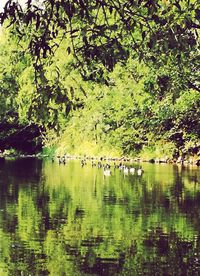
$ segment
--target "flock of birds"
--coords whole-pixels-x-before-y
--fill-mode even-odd
[[[124,175],[128,175],[129,174],[133,175],[135,174],[139,176],[140,176],[143,174],[143,170],[141,167],[137,168],[131,166],[131,167],[126,166],[123,161],[116,164],[115,162],[111,164],[109,161],[108,163],[102,162],[105,160],[101,159],[100,160],[96,162],[93,159],[91,162],[92,167],[96,167],[99,169],[103,169],[103,175],[106,176],[110,176],[111,174],[111,167],[115,168],[113,169],[118,169],[124,173]],[[64,156],[58,156],[57,159],[59,164],[66,164],[66,157]],[[85,167],[83,166],[87,165],[88,160],[84,159],[81,159],[80,163],[81,167]],[[54,159],[52,159],[52,162],[54,162]]]
[[[140,176],[142,175],[143,171],[144,170],[140,167],[136,169],[137,168],[132,167],[128,167],[124,164],[121,161],[119,164],[113,163],[114,169],[118,169],[124,173],[126,175],[130,174],[129,173],[133,175],[136,174]],[[96,166],[99,168],[103,168],[103,172],[104,176],[110,176],[111,174],[111,165],[108,163],[105,164],[100,161],[97,162],[99,163],[94,163],[96,162],[92,161],[92,165],[93,167]],[[81,166],[85,166],[83,165],[87,164],[83,161],[85,160],[81,160]]]

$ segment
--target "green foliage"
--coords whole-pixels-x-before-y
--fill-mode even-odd
[[[1,19],[3,23],[7,20],[12,20],[11,24],[15,27],[14,31],[21,38],[25,37],[29,38],[30,42],[29,46],[31,53],[36,59],[41,57],[45,58],[48,54],[53,52],[63,34],[70,36],[71,42],[67,49],[68,53],[74,52],[80,62],[83,60],[90,64],[89,58],[98,61],[112,69],[119,60],[125,60],[129,55],[130,50],[135,51],[140,54],[140,59],[157,59],[161,62],[173,56],[182,60],[182,56],[178,57],[181,51],[185,55],[185,49],[192,50],[197,46],[199,22],[199,5],[198,1],[180,1],[180,5],[177,1],[136,1],[132,2],[116,1],[108,1],[104,0],[99,2],[93,1],[81,2],[83,1],[68,1],[67,3],[56,0],[51,1],[45,0],[41,9],[38,3],[29,1],[23,10],[17,2],[12,2],[8,1],[4,11],[1,15]],[[158,57],[154,56],[156,52],[160,55]],[[167,52],[167,56],[161,55]]]
[[[172,142],[164,140],[159,140],[155,142],[150,143],[152,144],[151,145],[145,146],[140,153],[140,157],[145,160],[154,160],[158,159],[163,160],[167,160],[168,158],[172,158],[175,153],[177,149],[177,148],[174,142]]]
[[[68,4],[56,0],[50,1],[44,0],[42,10],[36,3],[28,2],[26,7],[21,11],[19,5],[9,2],[1,16],[4,26],[10,25],[7,31],[3,31],[1,35],[2,39],[0,45],[0,64],[2,69],[0,73],[1,86],[0,105],[0,115],[2,121],[11,122],[16,121],[25,124],[33,123],[40,127],[43,142],[46,147],[58,146],[58,151],[82,154],[88,153],[92,155],[107,154],[115,155],[128,154],[132,155],[143,154],[145,150],[156,156],[162,155],[160,150],[156,153],[156,148],[160,148],[159,144],[170,145],[165,147],[163,155],[184,154],[188,152],[193,155],[197,155],[199,151],[199,105],[198,20],[199,4],[195,1],[170,3],[167,1],[123,3],[116,1],[87,2],[83,5],[81,1],[68,1]]]
[[[6,156],[18,156],[19,154],[19,153],[16,149],[12,148],[4,150],[3,154]]]
[[[56,148],[54,147],[43,147],[42,151],[42,155],[44,156],[53,157],[55,154]]]
[[[18,89],[17,76],[18,73],[21,69],[21,63],[19,60],[19,52],[15,48],[15,43],[11,43],[11,39],[7,33],[0,33],[1,42],[0,45],[0,101],[0,118],[1,122],[7,121],[11,123],[16,122],[17,118],[17,108],[16,99],[15,95],[16,95]]]
[[[160,97],[160,87],[158,84],[158,77],[146,66],[130,58],[126,65],[117,64],[112,72],[108,73],[109,85],[88,83],[87,92],[88,96],[84,101],[84,108],[72,111],[72,116],[66,126],[65,132],[61,137],[59,144],[59,151],[78,154],[99,155],[116,155],[126,154],[135,156],[140,153],[141,157],[156,158],[163,158],[167,156],[171,159],[174,154],[187,152],[186,148],[190,148],[190,154],[198,152],[199,148],[198,140],[199,134],[199,114],[198,110],[200,94],[196,91],[192,90],[180,91],[175,94],[172,93],[171,88],[168,90],[164,89],[162,97]],[[190,140],[190,147],[188,143]]]

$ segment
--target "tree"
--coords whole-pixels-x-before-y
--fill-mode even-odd
[[[147,0],[143,1],[105,0],[92,1],[72,0],[65,1],[55,0],[45,0],[41,3],[29,0],[24,9],[14,0],[9,0],[5,6],[4,12],[1,15],[1,23],[7,22],[14,27],[14,31],[20,38],[29,39],[29,49],[33,59],[36,72],[40,75],[41,68],[41,61],[54,53],[64,37],[68,37],[71,42],[67,49],[68,53],[72,52],[76,58],[76,66],[80,68],[84,79],[95,80],[102,69],[98,64],[103,64],[105,68],[112,70],[115,65],[118,61],[126,61],[129,56],[133,53],[140,58],[151,65],[155,64],[159,67],[167,64],[173,62],[173,68],[177,74],[178,80],[184,80],[183,85],[200,91],[197,71],[198,67],[197,60],[199,56],[198,43],[199,33],[200,5],[197,0],[187,1],[175,1],[161,0],[155,1]],[[183,68],[190,68],[192,63],[192,74]]]
[[[125,153],[132,151],[140,151],[143,146],[149,146],[151,141],[162,139],[173,142],[182,147],[186,141],[190,143],[190,136],[194,141],[194,147],[199,134],[198,116],[194,115],[193,108],[199,105],[199,45],[199,28],[200,6],[198,1],[146,1],[99,0],[95,1],[69,0],[45,0],[40,3],[29,0],[24,9],[14,0],[9,0],[6,5],[4,11],[0,16],[3,24],[9,28],[10,33],[18,39],[21,46],[21,55],[30,62],[24,64],[26,69],[13,79],[17,85],[17,101],[20,118],[34,122],[46,129],[55,129],[57,137],[64,128],[74,129],[74,124],[81,133],[81,137],[86,135],[97,144],[101,142],[116,146]],[[196,125],[195,129],[190,127],[192,120]],[[73,141],[74,130],[69,137]],[[195,101],[188,96],[191,92]],[[188,108],[184,105],[188,98]]]
[[[28,100],[24,95],[28,95],[32,87],[27,85],[27,83],[23,83],[20,81],[27,70],[24,68],[30,68],[30,57],[23,55],[21,50],[18,46],[17,40],[10,36],[9,32],[2,31],[0,35],[1,40],[0,43],[0,82],[1,84],[0,91],[0,149],[2,150],[10,148],[14,148],[21,151],[32,153],[41,149],[41,139],[39,139],[40,133],[38,126],[34,122],[33,120],[29,120],[28,116],[23,116],[20,108],[24,102],[21,100],[20,102],[20,96],[19,91],[26,87],[26,94],[23,95],[29,104],[30,100],[30,96]]]

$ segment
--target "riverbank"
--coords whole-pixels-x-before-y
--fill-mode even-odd
[[[61,154],[57,154],[50,150],[48,151],[44,150],[46,151],[34,154],[23,154],[15,152],[8,152],[6,151],[2,153],[0,153],[0,158],[2,159],[19,158],[31,158],[50,159],[53,161],[58,161],[59,163],[63,163],[70,159],[75,160],[82,160],[110,162],[119,162],[136,163],[134,162],[141,163],[146,162],[151,163],[164,164],[176,164],[187,165],[200,166],[200,158],[189,157],[189,158],[180,157],[176,158],[170,158],[166,157],[160,158],[144,158],[137,156],[139,157],[121,156],[122,157],[117,156],[117,157],[103,155],[101,156],[91,156],[84,154],[85,155],[81,155]]]
[[[17,158],[15,159],[20,158],[42,158],[40,159],[46,158],[50,158],[50,156],[45,154],[40,153],[34,154],[11,154],[13,153],[9,154],[5,154],[1,153],[0,156],[1,159],[6,159],[15,158],[13,159]]]
[[[187,165],[200,166],[200,159],[196,160],[192,159],[193,158],[188,159],[180,158],[180,157],[176,159],[163,158],[149,159],[145,159],[138,157],[134,158],[122,156],[123,157],[112,157],[104,156],[100,157],[95,156],[91,156],[83,155],[85,156],[69,155],[65,154],[63,155],[59,155],[52,157],[52,161],[58,160],[57,161],[60,163],[65,163],[67,159],[68,161],[69,159],[76,160],[93,161],[112,162],[122,162],[133,163],[137,162],[138,163],[142,163],[144,162],[162,164],[160,163],[171,164],[176,164]]]

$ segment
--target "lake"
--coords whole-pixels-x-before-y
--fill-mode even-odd
[[[7,160],[0,159],[0,276],[9,275],[50,275],[54,276],[75,275],[193,275],[200,275],[200,169],[196,167],[182,167],[178,165],[143,163],[142,167],[144,172],[140,177],[136,174],[124,174],[121,170],[111,167],[111,176],[103,176],[103,168],[92,167],[91,161],[87,161],[87,165],[81,167],[80,160],[68,161],[64,164],[60,164],[31,158],[27,159]],[[134,163],[133,167],[138,168],[140,164]]]

